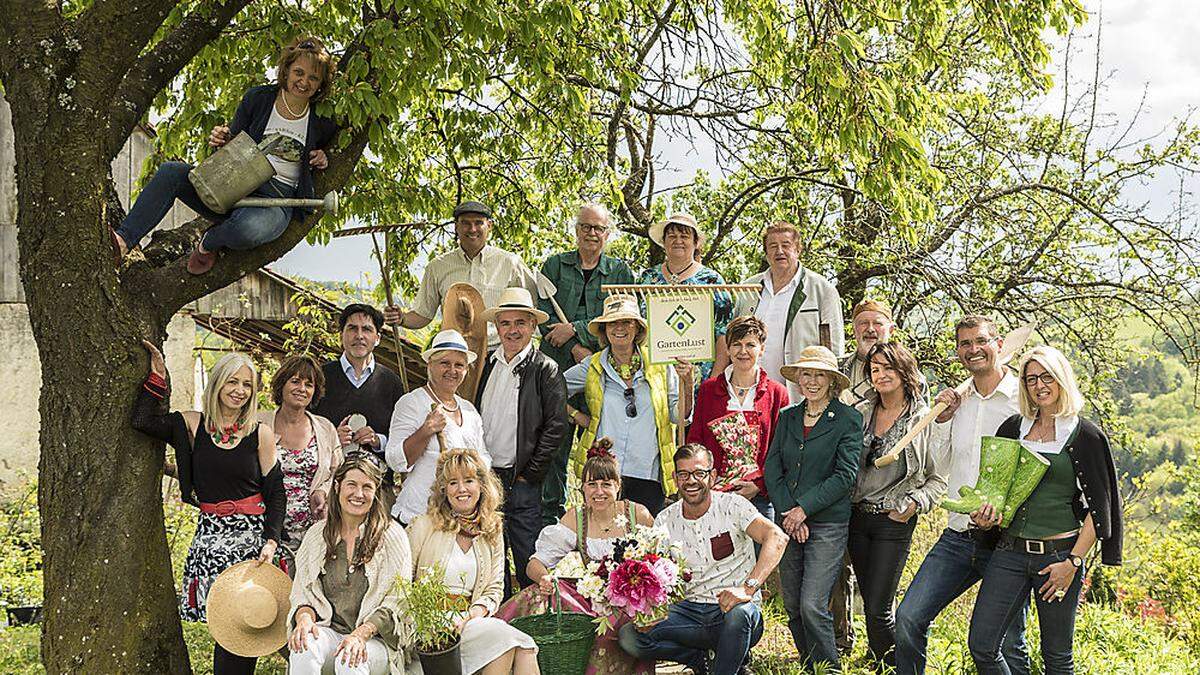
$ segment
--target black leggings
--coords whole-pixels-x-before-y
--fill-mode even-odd
[[[253,657],[244,657],[235,655],[214,643],[213,660],[213,675],[254,675],[257,659]]]
[[[855,508],[851,516],[847,546],[857,583],[863,599],[866,630],[871,655],[877,666],[884,664],[895,668],[895,630],[894,603],[900,579],[909,551],[917,519],[916,514],[905,523],[895,522],[886,513],[870,514]]]

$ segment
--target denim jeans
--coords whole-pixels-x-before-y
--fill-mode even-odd
[[[870,653],[877,668],[881,665],[895,666],[895,630],[894,603],[902,572],[907,559],[917,519],[915,515],[905,523],[896,522],[885,513],[870,513],[855,508],[851,516],[847,546],[863,601],[867,637]]]
[[[117,232],[131,249],[165,217],[177,198],[200,216],[216,224],[204,234],[203,243],[205,250],[212,252],[224,248],[247,250],[277,239],[287,227],[292,213],[292,207],[251,207],[235,209],[230,214],[218,214],[204,205],[188,178],[192,165],[184,162],[170,161],[162,164],[140,193]],[[251,196],[258,197],[289,198],[294,196],[295,188],[274,177],[254,191]]]
[[[847,543],[848,523],[820,523],[808,522],[809,537],[803,544],[790,537],[779,566],[782,598],[788,617],[788,626],[800,656],[801,662],[807,666],[824,663],[837,672],[841,667],[834,631],[833,616],[829,608],[834,586],[841,571]],[[782,524],[782,515],[777,519]]]
[[[1039,621],[1045,675],[1068,675],[1074,673],[1072,645],[1075,620],[1085,569],[1078,569],[1062,600],[1043,601],[1039,590],[1049,577],[1038,573],[1048,565],[1068,559],[1069,551],[1049,552],[1042,554],[1029,554],[1022,551],[996,550],[984,575],[972,616],[968,641],[972,657],[980,675],[1006,674],[1013,672],[1000,656],[1000,647],[1003,637],[1001,628],[1025,610],[1031,590],[1034,594]]]
[[[536,485],[524,480],[514,480],[512,468],[495,470],[505,489],[504,502],[502,508],[504,519],[503,535],[506,552],[505,560],[507,561],[507,551],[511,551],[516,570],[516,579],[521,589],[533,583],[526,570],[530,558],[534,552],[538,534],[542,528],[541,515],[541,484]],[[512,579],[505,569],[505,598],[513,596]]]
[[[896,613],[896,651],[897,673],[904,675],[924,673],[926,665],[926,652],[929,628],[934,620],[949,604],[981,579],[992,556],[992,550],[978,547],[969,532],[958,532],[947,528],[930,550],[905,593]],[[1028,593],[1006,631],[1001,650],[1010,672],[1022,675],[1030,674],[1028,653],[1024,638],[1025,617],[1028,605]]]
[[[750,650],[762,637],[764,626],[761,610],[757,602],[744,602],[723,613],[717,603],[702,603],[684,600],[671,606],[668,617],[645,633],[638,631],[632,623],[625,624],[619,631],[619,643],[623,650],[638,659],[671,661],[690,666],[697,674],[711,672],[715,675],[734,675],[746,660]],[[716,652],[710,670],[705,663],[709,650]]]

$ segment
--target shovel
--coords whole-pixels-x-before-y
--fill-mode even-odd
[[[943,402],[937,402],[930,411],[899,440],[890,452],[879,457],[874,461],[874,465],[879,468],[885,467],[896,461],[907,446],[933,421],[946,409],[947,405]],[[1036,328],[1035,324],[1026,324],[1012,331],[1004,337],[1003,345],[997,357],[998,363],[1002,366],[1008,363],[1022,350]],[[955,388],[956,393],[961,397],[966,397],[973,379],[968,378]]]

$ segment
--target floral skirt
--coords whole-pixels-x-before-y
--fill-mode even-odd
[[[180,613],[183,620],[205,622],[206,618],[206,601],[209,588],[219,574],[234,564],[257,557],[263,545],[264,515],[235,514],[227,516],[200,513],[195,533],[184,565],[180,603]]]
[[[618,629],[630,620],[623,615],[615,621],[614,627],[596,638],[584,675],[632,674],[645,675],[653,674],[655,669],[652,662],[638,661],[621,649],[618,643]],[[524,589],[501,606],[495,616],[507,622],[517,617],[543,613],[548,609],[547,597],[538,592],[537,584]],[[578,593],[571,581],[559,580],[559,590],[561,595],[563,611],[581,612],[593,617],[597,614],[592,609],[590,601]]]

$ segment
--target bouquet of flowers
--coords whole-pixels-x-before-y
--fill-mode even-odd
[[[734,412],[709,422],[709,428],[724,452],[724,468],[717,477],[714,488],[721,491],[733,491],[736,482],[751,481],[761,476],[756,457],[759,443],[759,427],[748,422],[742,412]]]
[[[691,578],[678,544],[672,544],[665,529],[657,527],[639,527],[628,536],[615,541],[613,554],[587,565],[586,571],[577,584],[577,591],[591,602],[597,615],[597,634],[603,634],[613,627],[612,617],[624,614],[639,626],[646,626],[666,618],[670,604],[685,597],[685,585]]]

